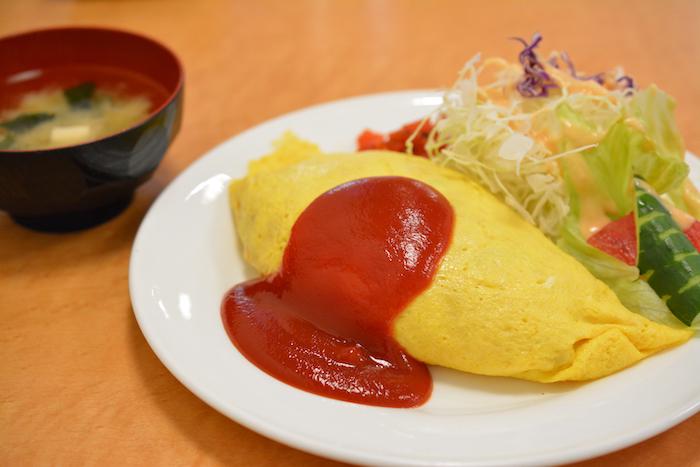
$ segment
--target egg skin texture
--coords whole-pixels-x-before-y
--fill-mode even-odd
[[[245,260],[263,275],[275,273],[279,268],[293,224],[304,209],[317,197],[333,187],[352,180],[376,176],[401,176],[419,180],[442,192],[455,211],[455,226],[451,244],[431,284],[394,320],[393,335],[409,354],[421,361],[470,373],[512,377],[543,382],[589,380],[605,376],[625,368],[658,351],[685,342],[693,334],[685,329],[678,329],[655,323],[626,309],[608,287],[508,207],[466,176],[422,158],[384,151],[370,151],[354,154],[322,154],[316,146],[288,134],[278,141],[272,154],[251,163],[247,177],[231,183],[229,193],[232,212]]]

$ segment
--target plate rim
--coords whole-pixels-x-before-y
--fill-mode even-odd
[[[165,200],[187,177],[189,173],[195,171],[228,144],[251,133],[264,126],[295,117],[303,113],[322,110],[326,107],[348,104],[363,100],[406,97],[410,98],[442,95],[443,91],[436,89],[408,89],[351,96],[296,109],[275,117],[257,123],[229,137],[210,148],[176,175],[158,195],[141,221],[133,242],[129,262],[129,291],[132,310],[140,329],[151,349],[168,371],[195,396],[224,416],[257,433],[293,448],[338,461],[377,465],[401,465],[420,466],[431,465],[454,466],[489,465],[498,466],[515,465],[513,459],[486,461],[459,461],[431,462],[409,460],[389,454],[379,457],[337,445],[330,446],[313,439],[273,425],[265,419],[239,406],[225,407],[209,394],[206,389],[187,382],[187,377],[181,373],[177,365],[152,331],[145,323],[137,304],[136,281],[136,260],[148,226]],[[638,443],[657,435],[682,422],[700,411],[700,397],[693,403],[689,404],[673,415],[659,418],[657,423],[622,435],[603,443],[579,446],[566,452],[556,451],[533,455],[529,459],[517,461],[517,465],[530,466],[557,463],[568,463],[588,459],[613,452]],[[686,151],[686,160],[694,160],[688,164],[700,168],[700,160],[692,152]]]

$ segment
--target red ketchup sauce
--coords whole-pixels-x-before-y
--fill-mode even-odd
[[[402,177],[374,177],[348,182],[321,195],[308,206],[293,226],[280,271],[273,275],[237,285],[225,295],[222,305],[222,317],[228,335],[242,354],[259,368],[283,382],[313,393],[350,402],[389,407],[413,407],[426,402],[432,390],[432,381],[427,367],[407,354],[392,336],[393,320],[413,299],[430,285],[451,240],[454,222],[453,208],[440,193],[422,182]]]

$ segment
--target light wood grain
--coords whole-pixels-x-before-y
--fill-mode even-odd
[[[53,235],[35,233],[15,226],[4,213],[0,218],[0,465],[260,465],[313,466],[333,463],[270,441],[219,415],[180,385],[151,352],[134,321],[127,288],[128,263],[132,239],[149,205],[170,180],[211,147],[243,129],[290,110],[346,96],[399,89],[441,87],[450,83],[459,67],[472,54],[515,56],[518,46],[505,38],[540,31],[545,35],[544,50],[554,47],[568,50],[581,70],[596,71],[620,63],[643,85],[655,82],[678,99],[678,122],[689,149],[700,153],[700,113],[700,3],[695,0],[650,1],[454,1],[315,1],[55,0],[0,0],[0,35],[48,26],[72,24],[106,25],[138,31],[162,40],[181,56],[187,73],[184,121],[181,133],[153,179],[140,189],[130,209],[105,225],[80,233]],[[672,466],[700,465],[697,435],[700,431],[700,416],[696,416],[649,441],[580,465],[614,466],[619,465]]]

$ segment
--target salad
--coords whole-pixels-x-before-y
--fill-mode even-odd
[[[476,55],[465,64],[453,86],[445,92],[441,106],[432,114],[387,135],[367,130],[358,136],[358,149],[391,149],[430,158],[434,162],[469,174],[589,269],[598,278],[607,284],[626,307],[660,323],[700,328],[700,221],[700,195],[688,178],[689,169],[684,160],[684,145],[674,119],[675,100],[653,85],[641,90],[621,68],[594,74],[579,72],[566,52],[553,52],[544,60],[536,53],[543,37],[536,33],[530,42],[516,37],[523,47],[516,62]]]

